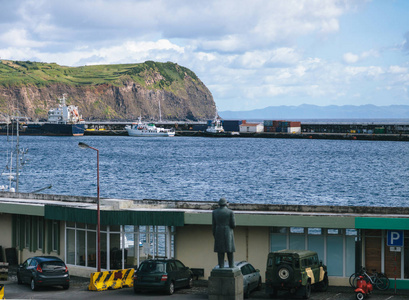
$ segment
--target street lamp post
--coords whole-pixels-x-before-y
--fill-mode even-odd
[[[97,151],[97,266],[98,270],[96,271],[101,272],[101,263],[100,234],[100,196],[99,175],[99,150],[84,143],[80,142],[79,142],[78,146],[83,149],[89,148],[94,150]]]

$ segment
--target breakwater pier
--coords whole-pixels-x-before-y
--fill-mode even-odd
[[[227,131],[223,133],[211,134],[206,132],[207,122],[157,122],[156,126],[167,128],[175,128],[175,136],[195,136],[243,138],[281,138],[304,139],[320,139],[369,140],[374,141],[378,140],[395,141],[409,141],[409,123],[359,122],[353,122],[349,123],[345,122],[301,122],[301,133],[271,132],[241,132],[237,134],[240,130],[238,125],[235,131]],[[125,126],[132,123],[106,122],[86,122],[87,129],[84,135],[127,135]]]
[[[398,122],[394,123],[390,122],[301,122],[301,132],[297,133],[277,132],[240,132],[239,125],[241,121],[237,121],[237,128],[233,131],[226,131],[223,133],[211,134],[206,132],[207,122],[201,121],[168,121],[164,122],[155,122],[156,126],[167,128],[175,128],[175,136],[195,136],[245,138],[281,138],[304,139],[319,139],[370,140],[374,141],[378,140],[395,141],[409,141],[409,123]],[[133,123],[129,121],[118,122],[100,121],[86,121],[84,135],[95,136],[124,136],[128,135],[124,127]],[[5,122],[0,122],[0,135],[7,135],[7,126],[11,126]],[[20,123],[20,135],[26,135],[24,128],[26,123]]]

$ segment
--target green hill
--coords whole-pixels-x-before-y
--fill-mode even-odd
[[[54,83],[61,83],[73,85],[93,85],[106,84],[121,85],[124,79],[131,79],[147,88],[146,79],[152,77],[155,72],[158,72],[164,77],[149,88],[167,88],[175,82],[183,82],[186,75],[197,81],[198,77],[190,70],[186,68],[170,62],[164,63],[149,61],[144,63],[136,64],[100,65],[73,67],[67,67],[58,65],[54,63],[45,63],[25,61],[14,61],[2,60],[0,66],[0,84],[5,86],[33,84],[39,86],[45,86]]]
[[[17,98],[19,109],[32,118],[44,118],[48,109],[55,105],[55,101],[63,93],[69,94],[69,101],[75,105],[79,105],[84,117],[88,119],[131,119],[139,115],[149,118],[157,118],[158,114],[154,104],[149,103],[157,99],[163,99],[162,108],[162,114],[165,119],[205,119],[214,117],[215,106],[211,93],[195,74],[190,70],[175,63],[169,62],[164,63],[149,61],[137,64],[97,65],[90,66],[72,67],[61,66],[57,64],[26,61],[19,61],[1,60],[0,65],[0,91],[0,95],[11,95],[9,96],[0,96],[0,112],[5,113],[7,105],[11,105],[13,98]],[[49,88],[49,95],[43,92]]]

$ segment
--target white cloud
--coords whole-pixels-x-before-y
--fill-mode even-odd
[[[359,60],[359,56],[355,54],[351,53],[345,53],[343,56],[344,61],[349,64],[351,64],[355,63]]]
[[[19,29],[15,28],[17,29],[12,29],[0,35],[0,41],[1,41],[3,45],[7,45],[10,47],[40,47],[45,45],[47,43],[41,42],[39,42],[29,38],[28,35],[29,35],[26,29],[22,29],[22,28]]]
[[[379,55],[380,54],[376,51],[374,50],[371,50],[363,52],[360,54],[356,54],[349,52],[344,54],[343,57],[344,62],[348,63],[349,64],[353,64],[359,61],[361,61],[367,58],[372,57],[378,57]]]
[[[189,68],[196,73],[211,91],[220,110],[230,109],[226,104],[237,103],[234,109],[240,109],[240,105],[256,105],[260,108],[289,98],[294,104],[311,103],[325,103],[343,101],[355,103],[358,99],[371,98],[376,86],[386,91],[385,86],[397,87],[409,85],[407,60],[398,59],[396,49],[386,53],[381,32],[376,34],[376,43],[364,44],[365,48],[353,43],[354,32],[345,32],[346,22],[354,18],[358,19],[364,10],[357,9],[363,3],[371,5],[368,1],[346,0],[333,1],[311,0],[290,0],[282,1],[260,0],[209,0],[205,1],[165,0],[136,1],[132,0],[73,0],[69,1],[35,0],[22,0],[17,3],[3,5],[13,13],[7,14],[0,10],[0,57],[4,59],[23,60],[33,59],[70,66],[93,64],[136,63],[148,60],[161,61],[172,61]],[[407,51],[409,34],[407,32],[403,48]],[[402,51],[402,34],[396,43]]]
[[[404,67],[396,66],[390,66],[388,70],[389,73],[396,74],[404,74],[408,72],[408,68]]]

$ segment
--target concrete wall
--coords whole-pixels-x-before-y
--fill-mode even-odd
[[[0,231],[1,229],[0,238],[0,245],[2,248],[2,256],[4,261],[6,261],[6,253],[5,249],[11,247],[12,245],[12,218],[10,214],[5,214],[1,213],[0,216]]]
[[[208,279],[211,271],[217,264],[217,254],[213,251],[214,241],[212,233],[212,227],[208,225],[190,225],[182,227],[177,227],[175,242],[176,247],[175,252],[175,257],[191,268],[204,268],[204,279]],[[269,227],[259,226],[261,227],[255,227],[239,226],[234,229],[236,249],[234,256],[234,261],[249,261],[255,268],[260,270],[263,283],[265,280],[265,274],[267,262],[267,257],[270,248]],[[335,286],[349,286],[348,277],[329,277],[330,285]]]
[[[217,254],[213,251],[214,243],[214,239],[212,233],[212,227],[204,225],[190,225],[183,227],[178,227],[175,238],[176,249],[175,250],[175,256],[191,268],[204,268],[205,272],[204,277],[207,278],[210,274],[211,270],[217,265]],[[234,256],[234,261],[249,261],[255,268],[260,270],[261,274],[264,279],[267,258],[269,247],[269,231],[268,227],[253,227],[241,226],[234,229],[236,249]]]

